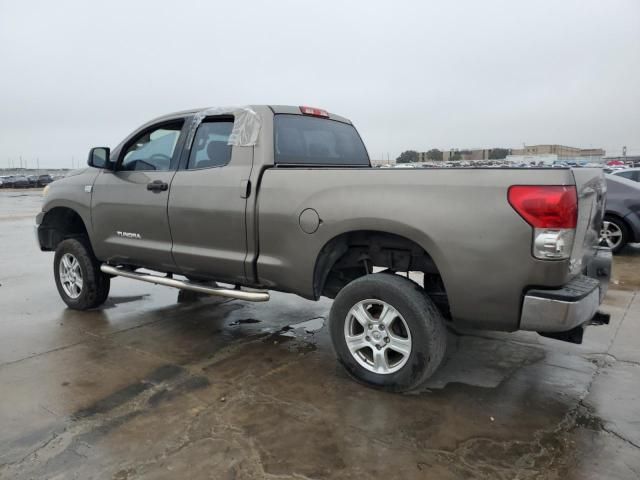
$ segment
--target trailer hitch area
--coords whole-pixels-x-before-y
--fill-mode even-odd
[[[570,330],[562,332],[538,332],[538,334],[545,337],[567,342],[577,344],[582,344],[584,332],[587,325],[608,325],[610,321],[610,314],[597,311],[591,320],[582,325],[579,325]]]
[[[582,344],[583,336],[585,328],[584,325],[580,325],[570,330],[562,332],[538,332],[538,334],[545,337],[570,343],[578,344]]]
[[[598,311],[591,320],[590,319],[589,325],[608,325],[610,321],[610,314]]]

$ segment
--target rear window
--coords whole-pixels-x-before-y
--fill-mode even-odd
[[[368,154],[356,130],[352,125],[328,119],[308,116],[280,114],[275,116],[275,164],[284,164],[366,166],[370,165]]]

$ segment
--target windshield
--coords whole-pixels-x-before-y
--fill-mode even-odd
[[[323,118],[297,115],[279,114],[275,116],[275,164],[284,164],[364,166],[370,166],[369,158],[364,145],[355,128],[349,124]]]

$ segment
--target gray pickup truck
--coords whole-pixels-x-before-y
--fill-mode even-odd
[[[71,308],[83,310],[100,306],[108,296],[111,278],[118,276],[247,301],[268,301],[270,289],[288,292],[308,299],[333,298],[329,329],[337,357],[350,375],[361,382],[394,391],[417,389],[437,368],[445,355],[447,324],[506,331],[527,330],[580,344],[585,325],[608,322],[607,315],[597,312],[607,288],[611,262],[610,250],[597,247],[607,190],[601,169],[451,169],[372,169],[364,144],[350,120],[314,107],[252,106],[185,111],[160,117],[140,127],[115,148],[92,148],[87,167],[49,185],[36,225],[40,249],[54,252],[54,277],[61,298]]]

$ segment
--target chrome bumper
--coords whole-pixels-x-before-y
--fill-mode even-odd
[[[553,290],[530,289],[524,297],[520,325],[520,329],[541,332],[565,332],[588,322],[595,316],[608,288],[611,268],[611,253],[609,249],[598,249],[596,255],[586,270],[587,275],[582,275],[575,278],[562,288]]]

